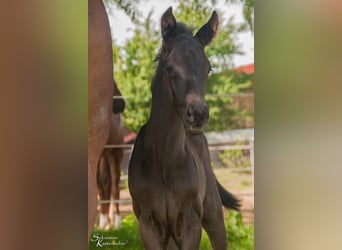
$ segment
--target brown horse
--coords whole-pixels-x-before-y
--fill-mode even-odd
[[[152,83],[152,108],[148,122],[141,129],[136,140],[129,167],[129,188],[133,201],[133,209],[138,219],[141,238],[146,249],[199,249],[202,227],[206,230],[214,249],[227,250],[227,242],[223,216],[222,205],[238,210],[239,204],[238,200],[218,183],[214,175],[211,165],[207,141],[203,133],[203,128],[209,117],[209,110],[204,100],[206,79],[211,68],[210,63],[204,52],[204,48],[213,38],[218,28],[218,17],[215,11],[208,22],[193,36],[192,32],[182,23],[177,23],[170,7],[163,15],[161,21],[162,47],[158,58],[159,62],[155,76]]]
[[[96,218],[97,196],[97,189],[96,176],[98,163],[101,154],[108,138],[110,125],[110,118],[112,111],[112,106],[114,90],[113,85],[113,64],[112,43],[108,18],[102,0],[88,0],[88,238],[89,238]],[[118,106],[123,106],[119,104]]]
[[[123,157],[124,152],[124,148],[108,148],[104,149],[99,162],[97,176],[98,191],[100,200],[109,200],[111,199],[116,200],[120,200],[120,191],[119,187],[120,179],[121,165]],[[104,230],[107,226],[112,227],[118,227],[121,221],[120,214],[119,205],[117,202],[115,205],[115,213],[112,205],[108,203],[100,203],[99,224],[99,228]],[[121,114],[117,114],[113,113],[111,119],[111,123],[110,132],[107,144],[123,144],[123,125],[121,117]]]

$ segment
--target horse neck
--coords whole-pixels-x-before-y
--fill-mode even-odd
[[[183,123],[172,103],[170,94],[168,78],[162,73],[158,73],[157,69],[157,74],[154,80],[152,90],[152,107],[150,116],[148,124],[153,134],[153,139],[156,144],[161,150],[165,151],[165,150],[171,153],[178,154],[184,151],[185,137],[185,131]]]

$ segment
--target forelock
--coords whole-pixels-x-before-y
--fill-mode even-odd
[[[170,48],[175,39],[176,39],[182,36],[183,37],[193,37],[193,30],[195,30],[191,27],[189,27],[185,24],[181,22],[177,22],[176,27],[175,34],[174,32],[174,37],[172,38],[167,42],[163,41],[162,47],[159,52],[157,56],[154,61],[158,61],[163,59],[166,60],[167,60],[167,51],[172,48]]]

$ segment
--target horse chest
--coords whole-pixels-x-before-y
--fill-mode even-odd
[[[202,192],[203,188],[202,187],[205,183],[203,168],[199,160],[192,156],[188,155],[178,159],[169,160],[162,157],[157,157],[153,160],[149,159],[145,160],[143,165],[140,168],[139,178],[134,178],[135,180],[140,179],[135,182],[135,186],[139,189],[139,193],[144,193],[144,196],[154,196],[159,197],[162,192],[164,198],[165,195],[179,197],[182,199],[197,196],[197,194]]]
[[[184,160],[183,158],[179,163],[176,162],[174,166],[171,167],[164,172],[166,172],[164,178],[165,186],[172,192],[177,194],[182,193],[186,191],[190,194],[194,194],[198,192],[201,181],[202,182],[203,176],[201,164],[196,159],[191,156],[187,156]]]
[[[139,207],[139,211],[144,211],[148,214],[152,211],[158,211],[159,216],[165,221],[171,220],[169,218],[177,217],[181,211],[191,214],[194,210],[200,218],[202,213],[202,205],[204,198],[206,186],[206,182],[204,170],[204,163],[200,152],[196,150],[193,143],[187,141],[184,150],[178,153],[172,150],[167,150],[163,147],[157,147],[144,141],[145,134],[144,131],[138,137],[132,157],[129,169],[129,184],[131,194],[136,206]]]

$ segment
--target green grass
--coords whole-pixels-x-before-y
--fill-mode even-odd
[[[138,223],[134,215],[132,214],[125,217],[122,221],[119,229],[113,230],[101,231],[103,230],[94,230],[91,238],[89,242],[89,250],[95,250],[101,249],[105,250],[116,249],[124,249],[137,250],[144,249],[140,240],[138,227]],[[104,237],[111,237],[115,239],[105,240],[104,238],[103,242],[111,243],[107,246],[103,245],[102,247],[96,245],[98,241],[91,241],[95,239],[94,235],[99,235]],[[124,245],[120,245],[121,242],[125,243]]]
[[[89,245],[89,250],[96,250],[100,249],[105,250],[119,249],[140,250],[144,249],[139,236],[138,223],[134,215],[130,214],[124,218],[119,229],[106,231],[94,230]],[[243,223],[241,214],[234,211],[229,211],[229,215],[225,223],[229,245],[229,250],[250,250],[254,249],[254,226],[245,226]],[[200,250],[211,250],[212,248],[207,235],[203,229]],[[96,236],[103,237],[103,241],[101,243],[102,247],[96,246],[97,242],[95,241]]]

